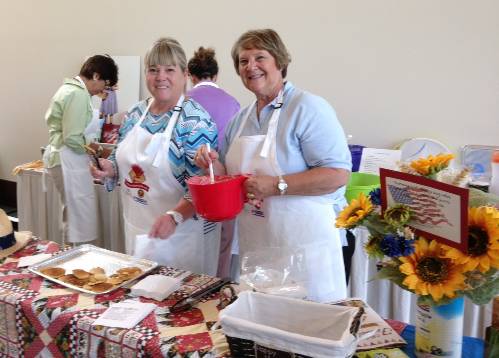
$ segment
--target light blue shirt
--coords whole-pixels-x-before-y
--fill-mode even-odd
[[[283,103],[277,127],[277,159],[280,167],[285,174],[299,173],[316,167],[337,168],[351,170],[351,156],[344,131],[336,116],[336,112],[326,100],[320,97],[296,88],[288,81],[284,87]],[[241,133],[242,136],[264,135],[267,133],[269,121],[276,103],[276,98],[261,110],[259,122],[256,113],[256,106],[250,106],[240,111],[227,127],[225,135],[224,149],[220,154],[221,161],[224,162],[226,153],[247,113],[251,109],[249,117]],[[335,206],[343,207],[346,203],[344,196],[345,187],[341,187],[336,192],[329,194],[335,202]]]

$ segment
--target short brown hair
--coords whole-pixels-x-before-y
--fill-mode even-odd
[[[179,65],[182,71],[185,71],[187,67],[187,62],[184,50],[178,41],[172,38],[166,37],[158,39],[148,51],[145,56],[144,63],[146,69],[152,66],[162,65],[165,66],[174,65]]]
[[[277,32],[271,29],[261,29],[257,30],[250,30],[241,35],[232,48],[231,54],[237,74],[239,75],[239,53],[241,49],[259,49],[268,51],[274,58],[277,66],[281,71],[283,78],[285,78],[287,74],[287,68],[291,60],[289,52]]]
[[[213,48],[209,48],[199,47],[199,49],[195,52],[193,57],[189,60],[188,65],[188,70],[190,74],[195,76],[200,79],[212,78],[218,74],[218,64],[215,58],[215,51]]]
[[[109,86],[113,86],[117,83],[118,79],[118,67],[112,58],[108,55],[95,55],[88,58],[82,66],[79,73],[82,77],[83,76],[88,79],[92,79],[94,72],[98,74],[100,79],[109,82]]]

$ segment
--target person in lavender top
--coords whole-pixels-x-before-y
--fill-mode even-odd
[[[218,75],[218,66],[215,56],[215,49],[200,47],[188,62],[188,70],[191,81],[194,87],[186,95],[198,102],[210,115],[215,122],[217,126],[219,134],[218,138],[219,150],[223,144],[224,132],[227,125],[239,111],[240,105],[236,99],[222,89],[215,83]],[[230,272],[232,252],[232,246],[234,227],[234,220],[223,222],[222,228],[217,276],[221,277],[225,277],[229,276]]]
[[[186,95],[198,102],[210,115],[217,125],[219,136],[219,149],[223,142],[225,128],[230,121],[240,109],[240,104],[235,98],[219,87],[216,83],[218,72],[218,64],[215,58],[215,53],[214,49],[210,48],[199,47],[192,58],[188,61],[188,71],[193,87]]]
[[[117,86],[114,86],[108,89],[105,89],[104,94],[105,94],[101,104],[100,111],[103,117],[105,118],[109,115],[113,115],[117,113],[118,111],[117,97],[116,94]]]

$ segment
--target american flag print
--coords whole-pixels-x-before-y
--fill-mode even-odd
[[[435,196],[438,195],[424,187],[419,187],[403,185],[401,186],[388,184],[388,189],[394,201],[401,204],[407,205],[411,210],[413,215],[412,219],[415,223],[437,225],[446,224],[449,226],[453,226],[446,217],[440,207],[439,198]]]

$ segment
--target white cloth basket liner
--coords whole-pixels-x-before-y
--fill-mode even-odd
[[[259,293],[257,292],[244,291],[240,293],[236,301],[220,312],[220,323],[226,336],[255,341],[256,344],[285,351],[316,357],[348,357],[355,352],[358,338],[349,332],[359,312],[359,308],[324,304],[296,299]]]

